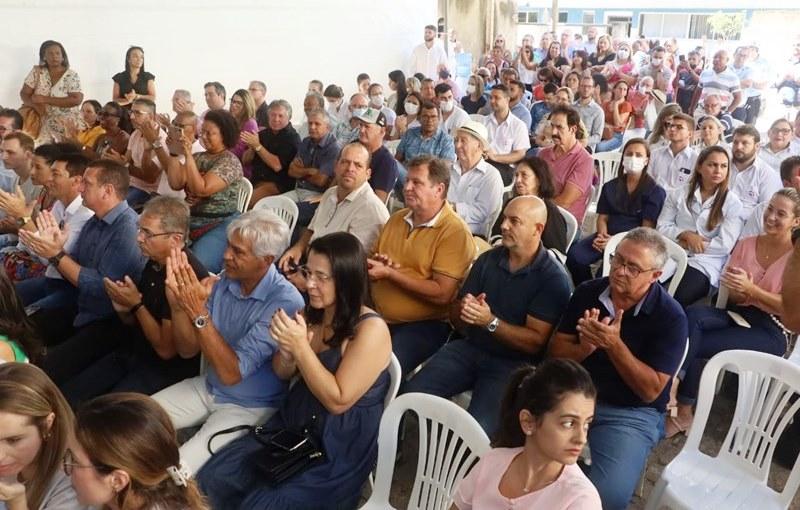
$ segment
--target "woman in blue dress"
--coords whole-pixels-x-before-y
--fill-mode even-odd
[[[309,303],[303,315],[290,316],[280,309],[272,318],[270,333],[279,349],[272,361],[275,374],[285,379],[298,377],[279,412],[264,427],[266,435],[284,429],[299,431],[308,428],[321,446],[326,459],[276,486],[267,485],[254,464],[263,447],[251,434],[231,443],[215,454],[198,475],[199,481],[213,508],[248,509],[354,509],[358,502],[362,487],[374,465],[377,453],[377,435],[385,397],[389,384],[388,366],[391,354],[391,339],[385,322],[365,304],[369,297],[366,255],[359,241],[349,233],[334,233],[317,239],[311,243],[306,266],[300,267],[308,283]]]

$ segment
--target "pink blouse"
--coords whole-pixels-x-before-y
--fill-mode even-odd
[[[601,500],[596,489],[576,464],[566,465],[556,481],[543,489],[515,498],[507,498],[499,492],[499,484],[514,458],[523,452],[523,448],[495,448],[482,457],[460,484],[454,496],[454,503],[461,510],[478,509],[482,510],[535,509],[562,510],[602,510]]]
[[[765,269],[758,263],[756,253],[756,241],[758,236],[753,236],[741,240],[737,243],[732,252],[727,265],[740,268],[751,274],[754,282],[757,286],[766,291],[773,293],[780,293],[782,288],[782,275],[791,255],[792,249],[788,250],[784,255],[777,259]],[[749,299],[741,303],[743,305],[754,305]]]

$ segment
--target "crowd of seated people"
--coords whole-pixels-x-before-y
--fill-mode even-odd
[[[796,233],[800,224],[800,118],[775,120],[765,134],[756,130],[762,84],[754,48],[740,47],[732,63],[723,49],[705,66],[700,49],[682,53],[675,41],[619,40],[590,27],[585,37],[526,36],[519,48],[509,48],[501,35],[470,76],[462,96],[433,27],[427,27],[410,68],[389,72],[385,86],[362,72],[348,88],[311,79],[304,91],[302,120],[293,123],[293,104],[267,95],[267,84],[256,79],[229,96],[217,80],[204,84],[206,111],[197,111],[187,90],[174,90],[171,114],[156,111],[156,77],[144,68],[144,48],[129,48],[124,71],[114,75],[111,102],[86,99],[63,44],[46,40],[20,91],[21,108],[0,108],[0,436],[15,462],[0,462],[0,509],[165,508],[356,508],[376,458],[378,429],[395,357],[402,369],[401,393],[421,392],[449,398],[471,391],[468,410],[496,447],[477,464],[454,492],[454,507],[626,508],[652,449],[665,437],[685,432],[692,422],[700,375],[708,358],[725,349],[749,349],[784,356],[797,321],[789,306],[798,286],[781,275],[798,271]],[[269,437],[289,431],[305,434],[324,451],[324,458],[279,483],[267,482],[257,458]],[[295,230],[263,201],[277,195],[298,205]],[[619,152],[618,172],[602,183],[592,152]],[[685,249],[688,265],[672,296],[667,287],[677,275],[669,253]],[[581,470],[574,463],[587,443],[593,462]],[[607,274],[597,267],[606,254]]]

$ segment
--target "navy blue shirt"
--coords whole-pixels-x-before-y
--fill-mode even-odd
[[[321,173],[329,177],[333,177],[334,169],[340,150],[340,146],[333,134],[329,132],[318,142],[314,141],[311,137],[306,137],[300,144],[296,157],[300,159],[306,168],[315,168],[319,169]],[[316,186],[306,179],[301,179],[296,182],[298,188],[314,191],[324,192],[326,188]]]
[[[608,215],[608,233],[612,235],[630,230],[637,227],[642,226],[644,220],[651,220],[655,226],[666,198],[666,191],[651,179],[643,185],[642,190],[632,197],[628,194],[625,179],[617,177],[603,185],[597,207],[597,213]]]
[[[74,320],[74,327],[80,327],[98,319],[114,315],[113,307],[104,287],[103,277],[116,281],[122,280],[126,274],[134,281],[139,281],[145,262],[137,241],[138,225],[138,216],[124,200],[99,219],[96,215],[89,219],[81,230],[78,240],[70,256],[81,266],[78,278],[78,313]]]
[[[644,299],[632,310],[626,310],[622,320],[621,338],[635,357],[655,370],[671,376],[676,373],[683,355],[688,335],[688,321],[682,308],[660,284],[653,284]],[[589,371],[598,391],[598,402],[621,407],[652,407],[663,412],[668,402],[672,376],[658,397],[652,402],[644,402],[622,379],[604,350],[597,349],[582,361],[582,365]],[[576,326],[585,311],[595,307],[600,311],[600,319],[610,316],[609,310],[602,303],[599,298],[609,286],[609,281],[607,277],[585,282],[576,288],[558,328],[559,332],[577,337]]]
[[[389,193],[393,188],[399,173],[397,166],[397,161],[388,150],[382,144],[376,151],[372,153],[371,172],[371,176],[368,182],[374,191],[380,190]]]
[[[475,296],[481,293],[486,293],[486,301],[494,315],[503,321],[516,326],[525,326],[527,315],[555,326],[564,308],[569,300],[570,288],[566,273],[551,258],[541,244],[538,252],[530,264],[514,272],[510,271],[508,250],[501,246],[485,252],[476,260],[459,293],[460,300],[467,292]],[[522,352],[494,338],[493,334],[483,327],[469,326],[467,332],[467,339],[490,355],[510,358],[531,357],[528,353]],[[539,359],[541,355],[533,355],[532,360]]]

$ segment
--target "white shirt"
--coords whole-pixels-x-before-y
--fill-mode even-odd
[[[743,222],[749,217],[750,213],[756,205],[769,201],[775,192],[783,187],[780,175],[757,156],[752,165],[740,172],[733,163],[730,168],[730,189],[735,193],[742,203],[741,218]]]
[[[447,56],[443,46],[434,42],[429,49],[424,42],[413,49],[411,56],[411,60],[409,68],[410,72],[408,76],[412,76],[419,71],[428,78],[436,79],[438,76],[439,66],[447,67]]]
[[[694,171],[698,153],[689,145],[677,154],[673,154],[669,145],[657,149],[652,151],[648,168],[648,172],[663,189],[669,194],[670,191],[688,184]]]
[[[486,236],[492,227],[498,212],[502,206],[503,184],[499,171],[485,160],[481,159],[475,167],[462,174],[462,166],[457,160],[450,169],[450,183],[447,197],[448,201],[454,204],[456,213],[466,222],[471,232],[476,235]]]
[[[669,192],[657,223],[657,230],[675,242],[680,234],[685,231],[695,232],[709,240],[705,244],[705,252],[696,254],[689,251],[688,265],[698,270],[707,276],[711,285],[717,288],[720,274],[736,242],[739,238],[742,227],[741,212],[742,205],[735,193],[728,193],[722,209],[724,219],[710,232],[706,227],[716,195],[711,197],[703,203],[699,187],[695,192],[691,204],[687,206],[686,199],[689,189],[687,185]]]
[[[337,196],[338,187],[334,186],[325,191],[321,198],[319,205],[308,227],[313,232],[311,240],[333,232],[349,232],[359,239],[366,250],[371,249],[382,227],[389,218],[389,213],[384,204],[373,191],[368,182],[364,182],[361,186],[350,193],[340,202]]]
[[[777,173],[779,173],[781,162],[785,159],[792,156],[800,155],[800,144],[790,143],[785,149],[775,152],[771,151],[768,143],[759,148],[758,157],[762,160]]]
[[[469,115],[462,109],[457,106],[455,106],[447,119],[443,123],[443,128],[451,137],[455,137],[455,129],[463,125],[470,120]]]
[[[763,218],[765,212],[769,204],[769,200],[759,204],[752,209],[744,224],[744,225],[740,234],[740,239],[746,239],[744,238],[760,235],[764,233]]]
[[[526,124],[509,111],[505,120],[499,124],[494,112],[488,115],[484,118],[484,124],[488,131],[490,148],[499,154],[508,154],[515,150],[523,149],[526,150],[530,148],[530,141]]]
[[[63,224],[69,235],[63,249],[67,253],[71,253],[76,244],[83,226],[95,213],[83,205],[81,195],[78,195],[66,208],[60,200],[55,202],[51,211],[57,221]],[[44,275],[49,278],[64,279],[56,268],[48,264]],[[41,259],[46,263],[47,259]]]

